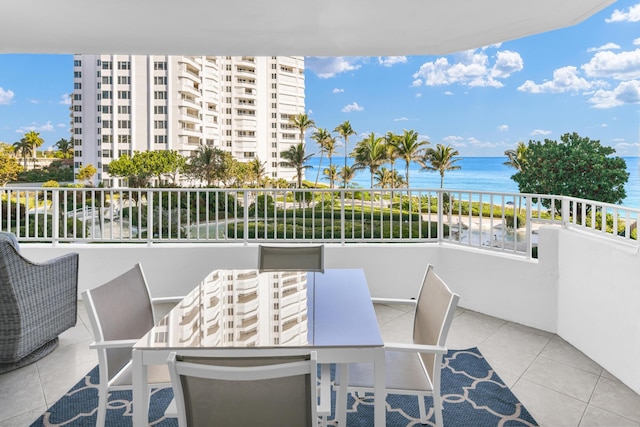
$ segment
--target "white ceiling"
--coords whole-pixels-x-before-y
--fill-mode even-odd
[[[0,0],[3,19],[0,28],[0,53],[70,53],[223,55],[379,56],[421,54],[445,54],[487,45],[576,24],[616,1],[614,0],[279,0],[29,0]]]

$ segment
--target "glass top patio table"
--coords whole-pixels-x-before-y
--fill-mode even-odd
[[[285,347],[382,346],[383,342],[377,323],[363,271],[351,269],[336,269],[323,272],[266,272],[260,273],[256,270],[214,270],[179,303],[152,329],[135,345],[135,349],[159,349],[271,347]]]
[[[374,419],[376,427],[385,426],[384,383],[384,346],[363,269],[332,269],[321,272],[261,272],[250,270],[214,270],[144,336],[133,347],[133,426],[147,426],[148,394],[146,365],[165,364],[170,351],[196,355],[234,354],[238,352],[254,351],[281,352],[297,348],[313,348],[322,367],[321,381],[326,394],[322,401],[330,401],[328,378],[328,363],[339,363],[345,368],[340,371],[347,373],[346,364],[353,362],[373,362],[375,388]],[[337,398],[346,403],[346,394]]]

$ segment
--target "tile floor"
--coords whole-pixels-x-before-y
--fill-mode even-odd
[[[556,335],[508,322],[465,309],[458,309],[447,342],[449,348],[461,349],[477,346],[495,370],[542,426],[556,427],[565,426],[640,426],[640,397],[622,384],[599,366]],[[82,304],[79,304],[79,319],[77,326],[61,335],[59,348],[41,361],[16,371],[0,375],[0,427],[28,427],[45,409],[56,401],[98,362],[94,351],[88,348],[91,337],[87,315]],[[411,308],[406,306],[377,305],[376,310],[383,335],[386,341],[405,341],[410,340]]]

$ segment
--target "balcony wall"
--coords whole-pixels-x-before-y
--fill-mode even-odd
[[[556,333],[619,378],[635,391],[640,393],[640,315],[640,289],[637,278],[637,270],[640,260],[637,247],[612,242],[570,229],[549,226],[539,230],[539,260],[534,260],[443,243],[387,244],[326,244],[325,249],[326,268],[364,268],[372,296],[402,298],[415,296],[426,265],[432,263],[437,273],[461,296],[460,306],[504,319]],[[184,295],[214,268],[255,268],[257,263],[257,245],[236,243],[216,244],[165,243],[149,245],[139,244],[61,244],[53,247],[49,244],[23,243],[22,254],[38,262],[73,250],[80,253],[80,292],[105,282],[137,262],[142,262],[153,297]]]

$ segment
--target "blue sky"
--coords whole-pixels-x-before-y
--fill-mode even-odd
[[[389,131],[400,132],[404,129],[413,129],[433,144],[440,143],[454,145],[463,157],[480,156],[502,156],[504,150],[515,147],[518,141],[557,139],[566,132],[577,132],[616,149],[619,156],[640,156],[640,5],[638,1],[619,0],[611,6],[576,26],[470,51],[444,56],[306,58],[306,101],[308,113],[318,126],[331,129],[348,119],[359,135],[350,139],[355,142],[371,132],[381,135]],[[72,90],[72,57],[68,55],[5,55],[0,55],[0,141],[14,143],[28,130],[40,131],[47,148],[61,138],[69,138],[69,94]]]

